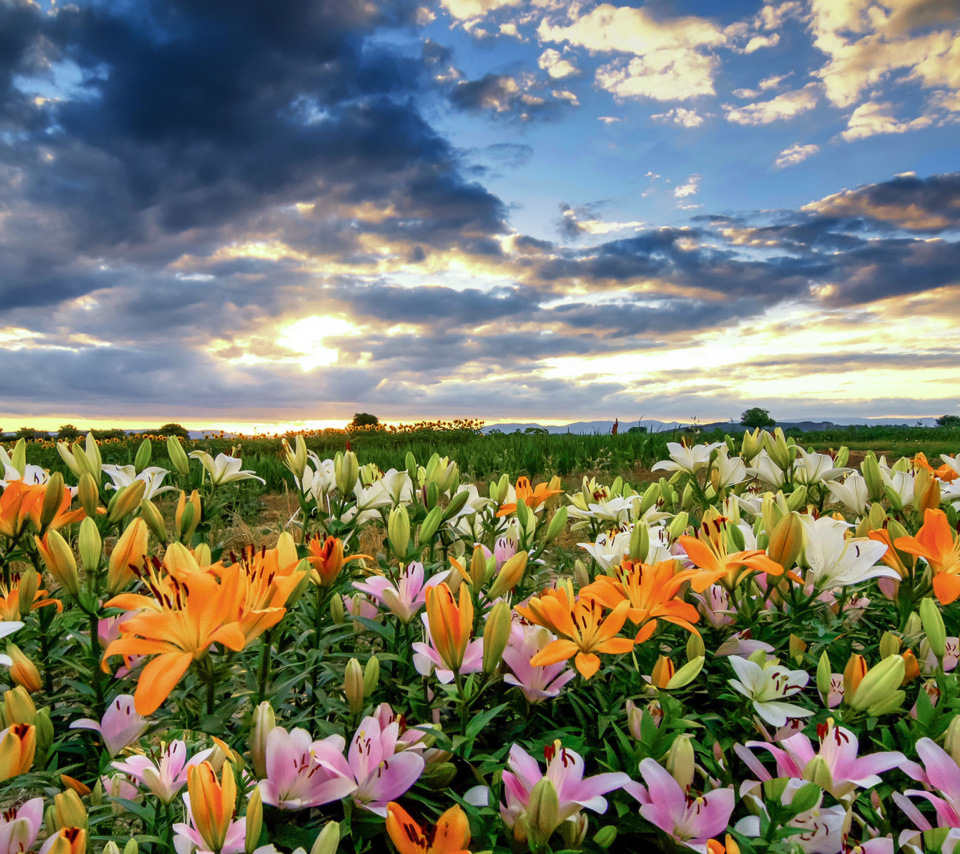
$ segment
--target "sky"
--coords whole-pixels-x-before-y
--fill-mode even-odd
[[[390,421],[461,417],[549,423],[597,419],[728,420],[757,405],[778,419],[960,415],[960,13],[956,0],[686,0],[627,3],[566,0],[116,0],[0,0],[0,428],[106,425],[333,425],[364,411]]]

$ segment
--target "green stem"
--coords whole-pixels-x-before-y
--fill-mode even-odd
[[[265,633],[261,650],[261,655],[259,667],[258,692],[258,706],[265,698],[267,685],[270,673],[270,668],[272,648],[272,629],[268,629]]]
[[[91,610],[88,614],[90,641],[91,678],[95,695],[94,710],[97,717],[101,717],[105,711],[105,707],[102,680],[100,648],[98,630],[98,615],[96,610]]]

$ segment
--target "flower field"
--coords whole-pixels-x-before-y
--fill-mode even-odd
[[[0,450],[0,633],[7,645],[0,662],[0,853],[271,852],[678,852],[952,852],[960,838],[960,533],[960,455],[867,456],[854,468],[843,446],[832,456],[802,448],[778,430],[699,445],[622,435],[617,466],[654,451],[652,483],[584,477],[580,488],[564,490],[560,477],[493,476],[480,490],[442,447],[409,449],[392,462],[358,448],[323,458],[300,439],[282,443],[282,479],[294,489],[298,510],[266,546],[227,541],[225,532],[239,493],[268,477],[246,457],[144,440],[130,462],[104,462],[111,452],[93,438],[41,448],[21,442]]]

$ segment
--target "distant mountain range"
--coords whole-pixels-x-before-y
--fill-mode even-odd
[[[823,431],[857,425],[918,427],[932,427],[936,425],[933,417],[908,420],[892,418],[886,419],[839,419],[835,421],[821,420],[783,421],[776,424],[783,429],[797,429],[805,432],[814,431]],[[499,431],[503,433],[523,432],[529,428],[545,429],[551,434],[571,433],[576,434],[610,434],[614,421],[577,422],[558,426],[545,426],[532,422],[513,422],[492,424],[483,428],[484,433]],[[648,433],[669,432],[687,427],[697,427],[707,432],[717,429],[732,433],[742,432],[745,428],[737,422],[727,421],[692,424],[673,421],[665,422],[652,419],[643,419],[634,421],[620,420],[618,432],[625,433],[632,427],[644,427]]]

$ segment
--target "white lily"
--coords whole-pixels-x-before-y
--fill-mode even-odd
[[[650,470],[684,471],[690,474],[694,474],[701,469],[709,464],[711,453],[725,443],[717,442],[716,443],[695,445],[689,449],[679,443],[668,443],[667,446],[671,460],[658,461]]]
[[[157,466],[146,467],[139,475],[133,465],[120,466],[111,464],[104,464],[101,470],[110,477],[113,483],[106,485],[108,489],[118,490],[129,486],[137,480],[145,481],[146,487],[144,494],[144,499],[151,499],[155,496],[167,491],[175,491],[173,486],[162,486],[162,482],[169,471]]]
[[[786,481],[786,474],[773,460],[769,455],[766,450],[763,450],[754,458],[752,466],[747,469],[747,473],[760,479],[763,483],[778,489],[784,485]]]
[[[23,475],[11,464],[3,464],[2,468],[3,478],[0,482],[0,486],[4,488],[8,486],[10,481],[17,480],[21,480],[26,485],[41,485],[47,482],[49,478],[48,472],[40,467],[32,464],[26,464]]]
[[[791,703],[782,702],[782,698],[794,695],[804,688],[809,680],[809,674],[801,670],[790,670],[780,665],[776,660],[768,661],[761,666],[754,660],[731,656],[729,660],[739,678],[727,680],[733,688],[751,700],[759,717],[772,726],[780,727],[786,724],[788,718],[810,716],[813,712]],[[766,654],[761,652],[757,656]]]
[[[599,535],[594,543],[578,543],[579,546],[589,553],[600,567],[606,569],[619,564],[628,553],[630,548],[631,531],[626,530],[614,533],[606,533]]]
[[[844,474],[853,470],[845,467],[835,467],[833,458],[826,454],[809,453],[798,447],[797,449],[798,455],[794,462],[794,478],[796,482],[807,485],[827,481],[834,480]]]
[[[954,456],[950,456],[946,454],[941,454],[941,460],[960,477],[960,455]]]
[[[461,517],[466,516],[474,516],[480,513],[495,502],[491,499],[480,495],[476,485],[472,484],[461,484],[457,489],[452,498],[464,492],[468,493],[468,498],[462,509],[452,517],[451,521],[457,520]]]
[[[717,488],[721,489],[738,484],[747,479],[747,468],[743,459],[738,456],[730,458],[726,446],[719,448],[716,460]]]
[[[887,470],[880,468],[881,476],[887,488],[887,493],[895,509],[899,510],[914,503],[914,476],[906,472],[895,470]]]
[[[865,480],[859,472],[855,472],[847,476],[843,482],[832,481],[827,483],[827,487],[830,492],[833,501],[843,504],[846,508],[859,517],[865,515],[867,511],[869,500],[868,488]]]
[[[809,567],[808,579],[819,590],[828,590],[858,584],[868,579],[884,577],[899,580],[900,576],[892,569],[878,563],[886,552],[886,544],[865,538],[850,538],[846,536],[848,528],[847,524],[828,517],[813,519],[808,516],[801,516],[803,524],[805,564]]]
[[[250,470],[241,470],[242,460],[222,453],[214,459],[207,451],[198,450],[190,452],[189,456],[199,460],[210,475],[211,483],[216,486],[231,482],[249,479],[256,479],[265,484],[265,480]]]
[[[635,494],[629,497],[616,496],[603,499],[596,503],[589,503],[585,510],[575,504],[570,505],[568,511],[569,517],[575,519],[595,519],[607,522],[615,526],[633,521],[635,508],[641,500],[641,495]]]
[[[336,490],[335,463],[332,459],[321,460],[314,453],[309,454],[313,467],[307,463],[301,476],[295,478],[298,487],[305,497],[311,497],[319,504],[323,498]]]

